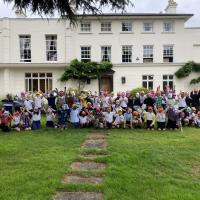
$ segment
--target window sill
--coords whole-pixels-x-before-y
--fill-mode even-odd
[[[126,31],[128,32],[125,31],[124,32],[120,32],[120,34],[134,34],[134,32],[130,31]]]
[[[91,32],[80,32],[77,34],[94,34]]]
[[[113,32],[101,32],[98,34],[113,34]]]
[[[162,34],[175,34],[174,30],[173,32],[162,32]]]
[[[141,34],[155,34],[155,32],[141,32]]]

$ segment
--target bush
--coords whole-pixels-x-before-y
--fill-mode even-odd
[[[142,91],[146,92],[144,93],[147,94],[149,90],[143,87],[139,87],[137,88],[136,88],[132,90],[131,89],[131,94],[134,98],[136,95],[136,93],[140,93]]]

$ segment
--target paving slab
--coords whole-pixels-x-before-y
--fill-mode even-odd
[[[82,146],[84,148],[95,148],[102,149],[106,148],[107,144],[106,140],[104,139],[89,139],[85,141]]]
[[[66,175],[64,178],[63,183],[74,184],[95,184],[93,185],[101,184],[103,182],[103,178],[101,177],[89,177],[89,178],[72,175]]]
[[[75,171],[97,171],[104,170],[106,167],[106,165],[102,163],[90,162],[75,162],[71,164],[71,169]]]
[[[55,200],[103,200],[103,195],[102,193],[86,192],[60,192],[59,194],[58,192],[54,199]]]
[[[106,135],[104,134],[91,134],[86,138],[91,139],[97,139],[95,140],[101,139],[105,139],[106,137]]]

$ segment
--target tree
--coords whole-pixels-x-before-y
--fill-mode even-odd
[[[81,62],[76,59],[72,61],[68,67],[66,67],[65,71],[62,76],[61,75],[60,81],[64,82],[70,80],[70,79],[79,81],[78,82],[78,88],[80,92],[81,86],[81,84],[84,88],[84,84],[88,81],[87,80],[95,79],[99,78],[102,73],[107,71],[111,69],[112,68],[112,64],[109,62],[103,62],[99,63],[95,62]]]
[[[94,14],[101,13],[103,8],[107,6],[110,6],[112,10],[116,9],[118,10],[125,11],[125,8],[130,5],[132,6],[133,5],[131,1],[132,0],[4,0],[4,2],[10,3],[14,3],[14,8],[21,10],[28,10],[32,12],[33,14],[46,15],[53,15],[57,11],[60,16],[69,19],[71,23],[75,23],[77,19],[76,11],[80,10],[84,13],[92,13]]]

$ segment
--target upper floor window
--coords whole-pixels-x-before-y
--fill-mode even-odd
[[[89,46],[82,46],[81,49],[81,61],[86,62],[91,61],[91,47]]]
[[[122,32],[132,32],[132,23],[130,22],[122,22]]]
[[[153,32],[153,23],[151,22],[145,22],[143,27],[143,31],[146,32]]]
[[[163,27],[164,30],[162,31],[167,32],[173,32],[174,30],[174,23],[172,22],[164,22]]]
[[[81,25],[81,32],[91,32],[91,23],[89,22],[82,22]]]
[[[19,35],[20,45],[20,62],[31,62],[31,36],[29,35],[21,35],[20,37]]]
[[[153,62],[153,45],[144,45],[143,48],[143,62],[146,63]]]
[[[111,26],[111,22],[102,22],[101,25],[101,32],[111,32],[112,27]]]
[[[164,45],[163,50],[163,62],[173,62],[173,45]]]
[[[102,61],[106,61],[110,62],[111,60],[111,46],[102,46],[101,49],[101,59]]]
[[[49,61],[57,61],[57,35],[46,35],[46,60]]]
[[[122,46],[122,62],[125,63],[131,63],[132,61],[132,46],[128,45],[130,46]]]

